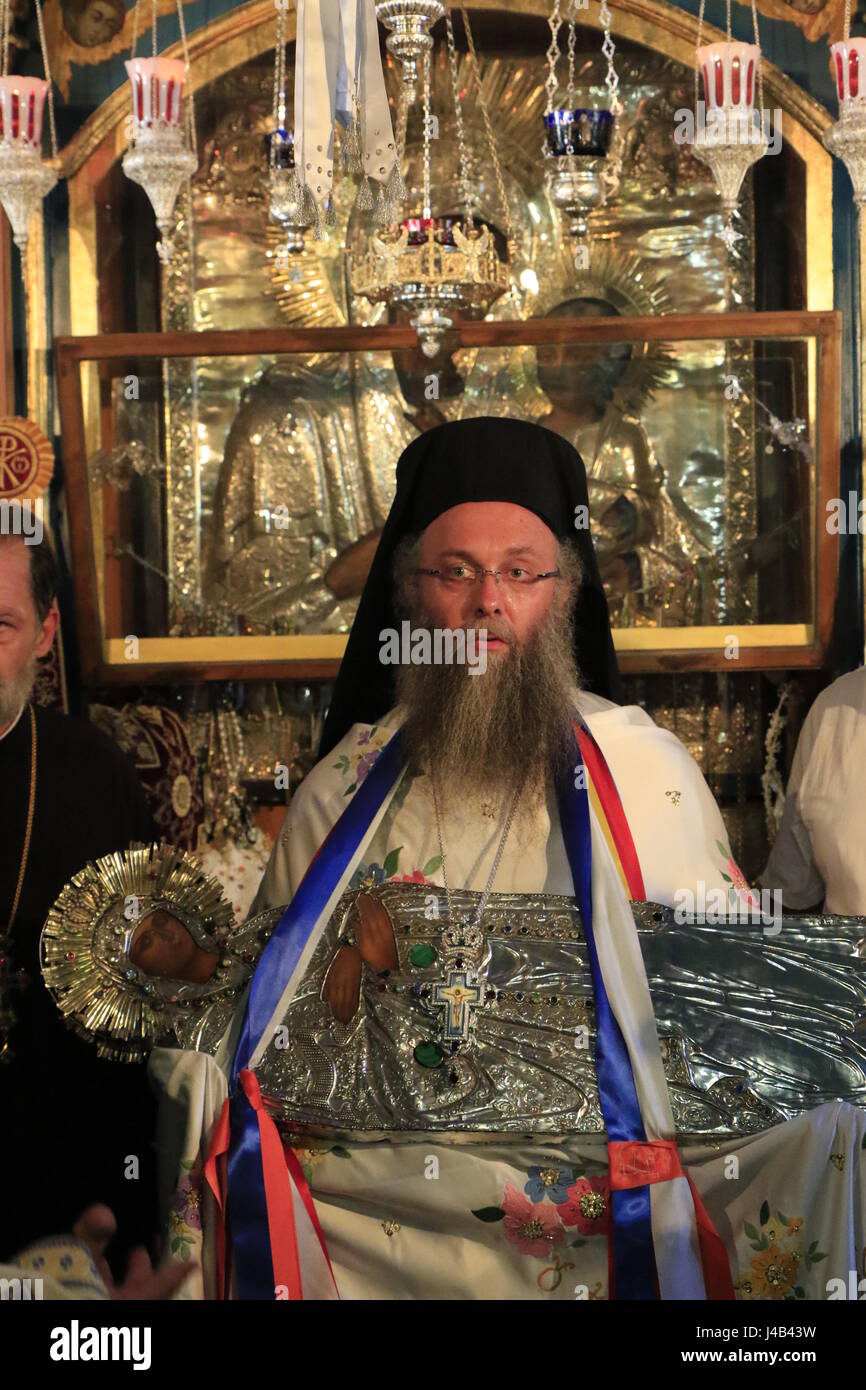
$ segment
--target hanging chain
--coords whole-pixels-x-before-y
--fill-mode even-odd
[[[553,7],[548,22],[551,32],[551,40],[546,53],[549,71],[545,86],[547,97],[546,113],[550,113],[556,107],[556,94],[558,83],[556,70],[560,53],[559,40],[559,30],[561,25],[560,0],[553,0]]]
[[[757,83],[758,105],[760,113],[760,119],[763,129],[764,111],[763,84],[763,57],[760,46],[756,5],[756,0],[752,0],[752,8],[754,39],[755,44],[758,49],[757,64]]]
[[[471,924],[474,928],[479,926],[499,868],[523,786],[522,778],[516,788],[485,888],[482,893]],[[456,925],[451,892],[447,877],[445,849],[442,831],[442,822],[435,776],[431,775],[431,788],[433,797],[444,887],[447,905],[449,926]]]
[[[615,117],[622,113],[622,104],[619,97],[619,81],[614,64],[615,46],[611,33],[612,17],[606,0],[601,0],[599,16],[604,35],[602,46],[602,52],[607,60],[608,67],[605,82],[609,94],[611,111]]]
[[[197,153],[197,144],[191,76],[191,67],[183,11],[183,0],[177,0],[177,7],[182,49],[185,65],[185,73],[187,92],[187,109],[190,146],[193,153]]]
[[[847,43],[850,36],[851,4],[851,0],[845,0],[844,23],[843,39]]]
[[[423,199],[422,218],[427,219],[432,217],[431,204],[431,183],[430,160],[431,125],[431,51],[428,47],[424,55],[424,61],[423,118],[424,122],[423,139]]]
[[[133,12],[133,30],[132,34],[131,59],[135,58],[135,52],[137,44],[139,19],[140,0],[135,0]]]
[[[696,52],[694,74],[694,94],[695,118],[697,123],[699,96],[699,62],[697,56],[697,51],[701,46],[702,33],[705,5],[705,0],[700,0],[696,46]]]
[[[272,177],[277,173],[277,133],[285,128],[286,116],[286,54],[285,17],[288,4],[278,4],[275,45],[275,59],[272,106],[272,119],[273,129],[270,143],[269,166]]]
[[[8,76],[8,67],[9,37],[11,18],[11,0],[0,0],[2,7],[0,11],[0,74]]]
[[[499,158],[486,100],[484,94],[475,46],[467,10],[461,6],[461,13],[466,33],[472,69],[474,74],[485,133],[494,169],[494,174],[503,215],[504,229],[508,247],[509,260],[513,261],[514,254],[512,221]]]
[[[398,167],[400,167],[405,157],[406,136],[407,130],[408,112],[412,97],[410,90],[405,84],[401,84],[398,100],[397,122],[395,132],[395,145]]]
[[[49,128],[52,152],[52,157],[56,159],[58,153],[53,92],[53,85],[49,66],[42,10],[40,0],[36,0],[36,10],[37,24],[45,75],[47,82],[47,100],[49,120]],[[9,0],[8,8],[11,8],[11,0]]]
[[[286,9],[279,3],[277,9],[274,76],[272,104],[272,117],[275,131],[284,127],[286,111],[285,92],[286,70],[285,35],[285,19]]]
[[[158,17],[157,8],[157,0],[152,0],[152,58],[155,60],[157,56],[157,21]]]
[[[450,8],[445,10],[447,42],[459,153],[459,179],[464,207],[465,229],[468,233],[473,221],[473,208],[463,114],[462,100],[460,95],[458,62]]]
[[[573,17],[568,24],[567,52],[568,72],[568,82],[566,100],[566,109],[571,111],[574,107],[575,71],[576,25]],[[569,11],[573,14],[574,0],[572,1]]]

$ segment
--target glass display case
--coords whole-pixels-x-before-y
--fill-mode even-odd
[[[532,419],[570,439],[583,458],[589,481],[590,517],[575,516],[576,527],[591,523],[622,669],[627,673],[819,667],[829,642],[838,540],[831,523],[839,476],[839,316],[832,311],[630,316],[584,286],[545,317],[516,321],[459,321],[435,358],[424,357],[408,325],[109,335],[56,339],[59,400],[83,665],[88,683],[244,678],[327,678],[335,673],[391,498],[398,454],[417,433],[445,420],[493,414]]]

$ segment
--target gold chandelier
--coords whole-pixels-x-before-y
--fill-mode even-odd
[[[417,331],[423,353],[432,358],[439,350],[443,333],[454,325],[453,312],[471,307],[486,309],[510,289],[509,264],[501,259],[490,230],[474,219],[462,109],[457,79],[457,57],[451,15],[445,11],[451,85],[458,138],[460,182],[464,209],[462,218],[433,216],[430,169],[430,145],[435,119],[431,112],[431,56],[429,47],[423,53],[423,182],[421,215],[404,218],[385,232],[372,235],[363,254],[350,258],[349,274],[351,290],[369,300],[413,310],[410,322]],[[512,260],[512,224],[493,132],[481,83],[476,51],[467,12],[462,9],[472,73],[476,84],[488,150],[493,164],[508,246],[508,257]],[[411,90],[405,85],[401,97],[397,137],[398,157],[403,158]]]

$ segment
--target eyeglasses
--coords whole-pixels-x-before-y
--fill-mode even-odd
[[[511,589],[520,589],[527,588],[542,580],[561,577],[561,572],[557,570],[539,574],[535,574],[520,566],[514,566],[504,571],[482,568],[460,563],[456,563],[441,569],[417,568],[414,573],[436,578],[442,584],[452,589],[466,588],[483,581],[484,575],[492,575],[498,584],[502,584]]]

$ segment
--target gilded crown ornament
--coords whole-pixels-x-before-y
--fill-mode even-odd
[[[431,47],[423,52],[423,176],[421,212],[372,237],[364,253],[350,260],[350,284],[353,292],[370,300],[412,310],[411,325],[416,329],[423,353],[432,358],[439,351],[443,334],[454,325],[453,310],[475,307],[486,309],[510,288],[509,266],[501,259],[489,227],[477,225],[473,211],[455,43],[451,12],[445,14],[451,87],[458,139],[463,218],[433,215],[430,148],[435,119],[431,110]],[[493,168],[510,253],[512,238],[512,223],[496,145],[481,81],[469,16],[461,9],[467,40],[470,64],[478,95],[487,146]],[[401,100],[397,146],[398,164],[404,153],[406,125],[411,93],[405,87]]]
[[[192,176],[198,165],[192,97],[184,88],[190,65],[181,0],[176,1],[184,60],[161,57],[157,55],[157,2],[152,3],[152,57],[140,58],[135,57],[141,0],[135,2],[131,56],[125,64],[131,86],[133,132],[131,146],[122,159],[124,174],[143,188],[152,204],[160,236],[156,250],[162,263],[167,264],[173,253],[172,237],[175,205],[182,185]]]
[[[756,6],[752,0],[754,43],[733,42],[732,38],[730,0],[727,4],[726,39],[702,45],[701,40],[705,0],[701,0],[696,53],[695,86],[696,128],[694,154],[710,168],[720,193],[725,223],[720,238],[730,251],[742,235],[733,227],[733,218],[745,174],[767,152],[768,142],[763,125],[763,97],[762,64]],[[701,119],[702,114],[698,97],[698,71],[703,77],[707,119]],[[758,111],[753,107],[756,93],[758,97]]]
[[[45,37],[41,0],[34,0],[45,80],[9,74],[9,58],[12,0],[0,0],[0,201],[9,219],[15,242],[22,254],[26,249],[30,225],[40,203],[57,182],[57,175],[53,166],[57,159],[57,141],[54,116],[52,84]],[[47,100],[51,161],[44,161],[41,152],[44,111]]]

